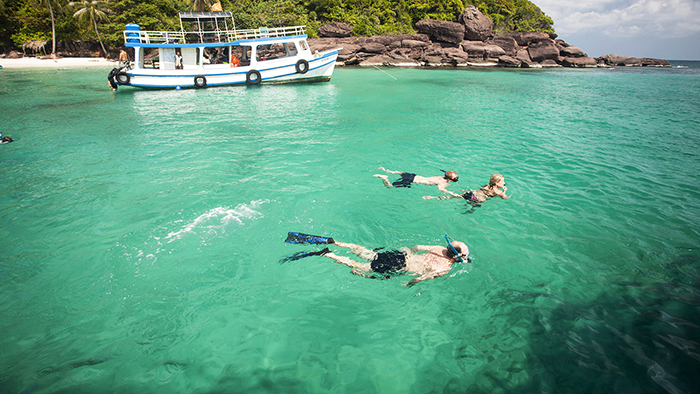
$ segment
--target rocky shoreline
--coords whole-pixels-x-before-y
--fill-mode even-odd
[[[383,35],[368,37],[351,37],[353,25],[336,21],[318,29],[321,38],[309,39],[309,45],[315,52],[342,47],[337,60],[337,66],[431,67],[498,67],[521,68],[570,67],[582,68],[624,66],[655,67],[671,67],[667,60],[648,58],[637,58],[611,54],[596,58],[589,57],[582,49],[570,45],[553,34],[536,32],[518,32],[493,36],[492,31],[492,22],[475,7],[470,5],[459,17],[459,22],[450,22],[426,19],[417,23],[418,34]]]

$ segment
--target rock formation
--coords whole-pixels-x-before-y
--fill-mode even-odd
[[[342,47],[337,61],[340,65],[411,67],[449,67],[492,66],[518,68],[549,67],[582,67],[642,66],[665,67],[670,65],[666,60],[645,58],[641,59],[611,54],[595,59],[590,57],[579,48],[568,44],[553,34],[537,32],[514,32],[504,35],[493,36],[493,22],[474,6],[470,6],[458,17],[459,23],[425,19],[416,23],[417,34],[382,35],[369,37],[351,37],[353,26],[347,23],[335,22],[322,26],[319,30],[320,39],[308,39],[312,50],[319,51]]]

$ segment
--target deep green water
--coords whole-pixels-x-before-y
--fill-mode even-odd
[[[0,70],[0,131],[16,140],[0,147],[0,393],[697,393],[700,379],[700,67],[690,62],[687,68],[607,70],[417,70],[337,69],[331,83],[176,91],[108,90],[105,69]],[[302,231],[378,248],[443,243],[444,233],[469,244],[474,263],[456,265],[450,275],[406,288],[406,276],[380,282],[351,275],[348,268],[319,256],[279,265],[282,258],[310,247],[283,243],[287,231]],[[511,200],[490,200],[472,213],[458,200],[422,200],[423,195],[438,195],[436,188],[386,189],[374,175],[379,165],[432,177],[449,168],[460,174],[457,189],[479,188],[493,172],[505,175]]]

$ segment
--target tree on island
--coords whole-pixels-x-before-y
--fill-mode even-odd
[[[107,52],[101,39],[97,24],[97,22],[107,19],[107,14],[109,10],[106,2],[94,0],[93,1],[83,0],[80,2],[69,2],[70,7],[78,6],[82,7],[72,15],[80,20],[86,20],[93,25],[99,42],[103,52],[107,56]]]
[[[52,37],[52,57],[56,57],[56,33],[54,11],[54,5],[59,11],[66,2],[63,0],[33,0],[33,2],[39,6],[47,5],[51,17]]]

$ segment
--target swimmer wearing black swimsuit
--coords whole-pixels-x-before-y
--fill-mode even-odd
[[[406,254],[400,251],[393,250],[395,251],[390,251],[377,253],[376,257],[372,261],[370,265],[372,272],[379,274],[381,279],[388,279],[391,275],[404,272],[406,265]]]
[[[406,187],[410,188],[416,176],[416,174],[412,173],[401,173],[401,179],[394,182],[392,184],[393,187]]]

